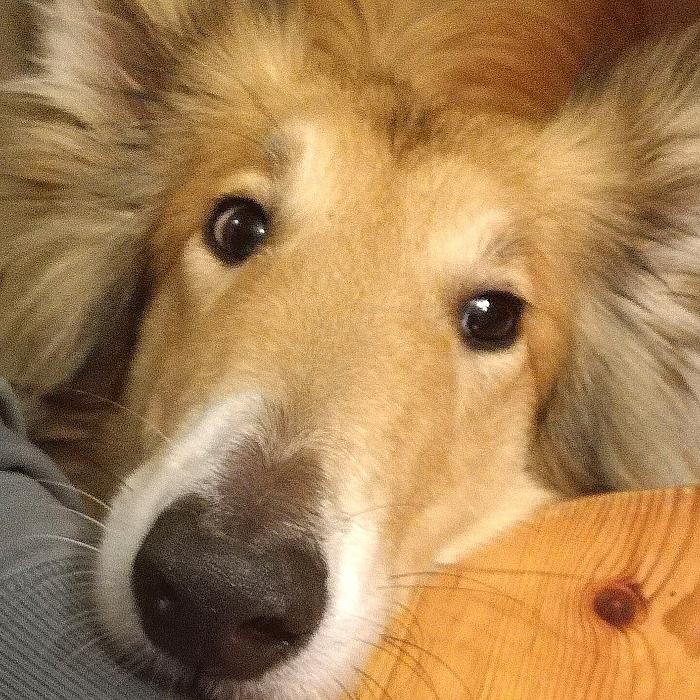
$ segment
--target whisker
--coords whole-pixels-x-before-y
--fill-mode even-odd
[[[369,674],[364,671],[358,667],[353,665],[352,667],[355,672],[360,676],[368,683],[370,683],[376,687],[381,691],[383,697],[389,698],[389,700],[393,700],[392,696],[388,693],[387,689],[383,687],[380,683]],[[369,684],[367,687],[369,688]]]
[[[391,590],[436,590],[458,592],[463,592],[469,594],[484,594],[494,596],[516,604],[527,610],[529,606],[525,602],[511,595],[506,593],[495,587],[478,581],[467,579],[472,583],[476,583],[485,586],[481,588],[461,586],[457,585],[419,584],[408,585],[395,584],[378,587]]]
[[[108,398],[89,391],[68,387],[65,391],[91,398],[100,402],[118,409],[139,421],[148,428],[153,433],[162,439],[166,445],[172,445],[172,440],[168,437],[156,426],[150,421],[125,405]]]
[[[385,586],[388,588],[422,590],[435,590],[453,592],[459,592],[473,596],[482,596],[497,600],[501,599],[516,606],[517,611],[497,608],[502,613],[515,615],[538,625],[538,629],[542,631],[546,630],[552,633],[556,638],[569,640],[564,632],[553,625],[546,624],[541,617],[541,612],[533,605],[528,603],[497,588],[476,579],[466,579],[473,583],[481,584],[480,588],[455,585],[401,585]]]
[[[498,574],[515,576],[520,575],[528,575],[547,576],[557,578],[576,580],[584,580],[584,576],[570,572],[560,572],[535,569],[513,569],[489,567],[470,567],[464,571],[468,573]]]
[[[399,609],[400,613],[408,617],[410,621],[405,626],[409,633],[409,637],[415,640],[415,636],[413,633],[413,629],[417,630],[418,640],[421,640],[424,636],[424,631],[420,623],[420,621],[414,609],[407,605],[398,601],[394,601],[393,605]]]
[[[419,584],[402,586],[403,585],[388,586],[389,589],[393,588],[413,590],[435,590],[453,592],[460,592],[469,596],[481,596],[486,598],[486,601],[490,600],[502,600],[515,606],[520,611],[521,619],[527,619],[533,622],[537,621],[541,628],[545,628],[540,618],[539,611],[532,605],[495,587],[476,580],[469,583],[474,583],[481,584],[481,587],[471,587],[455,585],[451,586],[447,585],[423,585]],[[494,606],[496,609],[505,614],[508,609]],[[516,614],[512,609],[510,614]],[[557,633],[560,637],[562,633]]]
[[[439,695],[433,681],[430,677],[427,669],[423,666],[418,657],[412,655],[405,650],[400,648],[396,643],[388,639],[384,640],[398,651],[391,651],[382,645],[357,638],[353,638],[357,641],[373,648],[392,657],[398,662],[404,665],[410,672],[415,674],[424,684],[432,694],[436,700],[440,700]],[[404,657],[408,657],[415,664],[411,665]]]
[[[454,570],[447,570],[443,571],[439,569],[435,569],[433,570],[426,570],[411,572],[406,572],[387,575],[386,579],[398,579],[411,577],[440,576],[446,576],[459,577],[460,574],[454,572]]]
[[[452,568],[443,570],[439,569],[411,572],[407,572],[392,574],[387,576],[388,579],[395,579],[415,577],[433,576],[447,576],[457,578],[463,578],[467,574],[472,574],[477,573],[482,574],[507,575],[512,576],[527,575],[548,576],[556,578],[561,578],[579,580],[583,578],[583,576],[568,572],[560,572],[535,569],[514,569],[490,567],[471,567],[464,569],[458,569]]]
[[[58,481],[42,479],[35,480],[39,483],[72,490],[92,502],[102,507],[107,511],[111,511],[111,508],[108,504],[97,497],[83,490],[76,487],[71,484]]]
[[[417,616],[412,612],[408,606],[403,606],[395,602],[396,610],[391,612],[392,619],[390,623],[392,626],[397,625],[401,627],[400,632],[408,638],[418,642],[422,637],[422,631]],[[381,632],[386,631],[388,625],[384,624],[379,626]],[[401,619],[402,617],[407,617],[408,620]],[[418,634],[418,638],[416,638],[416,630]]]
[[[66,542],[99,554],[99,549],[87,543],[64,536],[49,534],[42,534],[40,535],[31,535],[21,538],[24,540],[37,539],[42,540],[40,539],[56,540]]]
[[[377,511],[404,508],[410,508],[416,510],[423,508],[423,504],[410,502],[406,502],[404,503],[389,503],[374,505],[359,511],[344,513],[350,519],[354,519],[367,514]]]
[[[426,573],[426,575],[430,575],[450,577],[455,579],[454,585],[430,584],[423,584],[419,583],[402,585],[396,584],[388,585],[389,588],[414,588],[422,590],[438,589],[449,590],[459,590],[474,593],[490,594],[496,597],[502,598],[518,605],[528,611],[528,605],[523,601],[505,592],[493,584],[483,581],[478,578],[469,576],[463,573],[458,573],[447,571],[443,572],[437,570],[434,574]],[[459,585],[463,580],[475,585],[475,587],[468,587]]]
[[[105,633],[97,635],[86,643],[78,648],[72,651],[66,658],[68,662],[72,661],[75,657],[91,648],[110,640],[109,634]]]
[[[67,508],[68,511],[80,517],[86,521],[102,529],[103,531],[107,529],[105,525],[99,521],[86,514],[71,508]]]
[[[343,695],[347,697],[351,700],[357,700],[356,698],[340,680],[334,676],[331,676],[331,680],[337,685],[343,694]]]
[[[386,624],[361,615],[354,614],[348,616],[360,620],[368,624],[380,632],[381,635],[386,629]],[[410,638],[414,638],[412,627],[409,623],[402,621],[392,614],[393,619],[391,624],[397,624],[401,626],[401,630],[400,631]]]
[[[100,618],[98,611],[95,609],[88,609],[76,614],[71,617],[70,624],[82,623],[89,623],[94,626],[99,624]],[[67,635],[72,633],[71,628],[66,628],[65,634]]]
[[[430,658],[435,661],[449,673],[459,684],[466,695],[470,698],[474,697],[472,692],[468,688],[462,677],[446,662],[439,656],[426,648],[411,642],[405,639],[401,639],[392,635],[382,635],[382,639],[388,639],[395,643],[400,649],[402,645],[407,645],[422,654],[426,654]]]

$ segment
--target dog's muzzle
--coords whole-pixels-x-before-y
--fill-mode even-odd
[[[201,496],[187,496],[177,501],[160,514],[139,549],[134,562],[131,579],[132,589],[145,633],[156,646],[195,672],[215,676],[247,679],[256,678],[302,649],[317,629],[323,617],[327,601],[327,567],[319,547],[311,538],[282,523],[276,528],[252,526],[249,519],[230,512],[223,519],[217,515],[215,506]]]

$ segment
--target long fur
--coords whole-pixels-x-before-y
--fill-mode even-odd
[[[574,180],[576,196],[567,203],[582,218],[558,222],[564,231],[569,224],[584,226],[588,233],[577,260],[584,292],[578,299],[572,352],[541,418],[542,455],[557,484],[570,492],[672,485],[697,482],[700,440],[696,427],[700,412],[700,33],[697,28],[644,49],[637,49],[620,65],[596,68],[581,78],[580,87],[557,122],[543,133],[545,148],[555,147],[565,157],[547,171],[553,177],[546,185],[556,191],[559,176]]]
[[[635,19],[606,2],[357,0],[52,0],[40,8],[31,68],[17,75],[21,61],[5,63],[14,76],[0,90],[0,370],[33,402],[83,382],[147,415],[150,430],[176,437],[139,469],[115,503],[102,555],[106,619],[121,617],[120,598],[133,608],[130,573],[136,550],[162,508],[205,475],[215,516],[219,501],[257,493],[280,468],[277,498],[290,486],[306,495],[320,522],[333,586],[326,624],[342,635],[359,625],[358,609],[381,611],[385,603],[376,581],[398,563],[417,568],[453,558],[526,514],[547,496],[694,483],[700,479],[700,147],[700,24],[645,42],[620,57],[618,48],[650,32],[649,3],[624,3]],[[236,271],[223,268],[201,243],[203,208],[228,188],[262,197],[276,188],[281,192],[280,239]],[[488,356],[465,350],[454,327],[455,297],[488,284],[521,285],[527,302],[522,344]],[[295,698],[297,684],[311,672],[317,693],[354,659],[351,641],[337,652],[315,638],[299,659],[239,696]],[[249,437],[268,480],[232,457],[230,445]],[[242,420],[232,408],[251,390],[264,408]],[[144,640],[134,609],[123,635],[128,646]],[[284,451],[312,455],[297,479],[284,470],[305,460],[274,457]],[[699,19],[700,10],[678,0],[676,19]],[[614,52],[582,72],[602,42]],[[221,419],[200,430],[214,401]],[[302,476],[314,469],[324,472],[314,488]],[[33,427],[38,435],[46,415],[37,410]]]
[[[110,328],[117,326],[143,271],[143,246],[153,177],[146,148],[148,139],[138,109],[140,87],[118,64],[104,33],[100,11],[87,2],[77,11],[74,4],[59,2],[42,8],[45,32],[41,37],[36,67],[31,75],[9,81],[2,95],[3,119],[0,123],[0,172],[2,251],[0,266],[0,291],[3,331],[0,340],[1,372],[21,386],[42,394],[71,377],[102,338],[109,342]]]
[[[603,72],[591,68],[558,119],[540,136],[545,160],[553,153],[550,188],[579,179],[571,206],[581,214],[576,224],[590,228],[590,238],[581,256],[585,292],[578,301],[572,354],[541,415],[541,453],[550,479],[567,492],[689,482],[697,473],[699,302],[698,298],[699,76],[695,31],[633,54],[625,64]],[[144,282],[145,241],[163,183],[150,146],[147,99],[158,99],[162,88],[137,75],[139,63],[169,69],[167,54],[201,19],[201,10],[156,3],[147,6],[161,23],[161,45],[153,52],[148,17],[134,23],[133,14],[87,1],[59,0],[43,7],[40,22],[44,28],[33,74],[9,82],[1,95],[3,116],[0,122],[0,237],[0,373],[39,396],[70,380],[100,343],[109,345],[116,329],[129,322],[133,296]],[[371,9],[359,18],[351,8],[327,6],[355,42],[375,34],[385,61],[404,61],[401,46],[413,51],[409,30],[395,38],[393,57],[378,25],[367,24]],[[455,18],[447,9],[434,15],[438,48],[415,53],[408,71],[420,77],[421,89],[434,83],[427,60],[444,71],[445,43],[461,41],[465,30],[444,29]],[[589,146],[601,153],[606,172],[580,171]],[[108,32],[117,28],[135,71],[125,67]],[[486,79],[464,80],[464,67],[474,63],[450,56],[466,92]],[[490,90],[498,81],[489,69]],[[403,23],[413,15],[407,4]],[[176,24],[169,36],[164,28]]]

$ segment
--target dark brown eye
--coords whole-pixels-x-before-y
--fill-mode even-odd
[[[460,318],[460,323],[462,335],[466,343],[475,350],[494,351],[508,348],[514,344],[518,338],[524,301],[518,297],[508,292],[498,291],[485,291],[471,298],[461,307]]]
[[[266,210],[256,201],[248,197],[224,197],[217,202],[209,218],[205,233],[205,240],[217,257],[223,262],[230,265],[238,265],[245,261],[259,246],[266,238],[269,226],[269,220]]]

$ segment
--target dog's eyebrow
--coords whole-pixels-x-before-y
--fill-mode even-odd
[[[434,257],[434,262],[443,275],[450,293],[450,299],[463,297],[479,288],[486,288],[492,285],[505,287],[527,299],[530,293],[528,278],[530,243],[527,228],[517,214],[497,206],[476,212],[472,209],[471,216],[463,218],[456,228],[434,238],[431,252]]]
[[[478,237],[479,245],[478,254],[480,261],[499,266],[511,264],[521,261],[529,254],[529,240],[526,234],[527,228],[526,223],[514,212],[509,208],[497,207],[493,209],[487,209],[473,219],[466,229],[466,236],[471,234]]]
[[[483,257],[490,262],[497,265],[503,265],[522,260],[527,256],[529,249],[529,244],[528,239],[524,232],[517,227],[511,229],[495,233],[489,237],[482,252]]]

